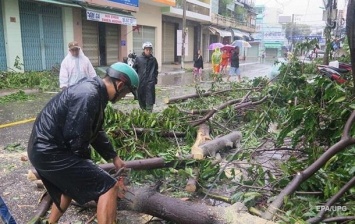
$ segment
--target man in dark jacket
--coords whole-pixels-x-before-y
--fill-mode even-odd
[[[228,78],[227,79],[228,82],[230,78],[231,77],[236,75],[238,77],[238,81],[241,82],[241,79],[239,65],[239,48],[237,45],[234,49],[230,59],[231,63],[231,65]]]
[[[107,69],[106,76],[102,79],[96,77],[83,79],[78,83],[64,90],[51,99],[40,113],[34,124],[28,146],[28,158],[37,171],[54,203],[52,207],[48,223],[56,223],[68,207],[72,199],[81,204],[94,200],[98,201],[97,210],[97,218],[99,223],[115,223],[118,191],[119,187],[117,181],[90,160],[90,144],[105,160],[112,160],[117,170],[124,167],[125,163],[120,159],[102,128],[104,120],[104,111],[108,101],[116,102],[130,92],[134,94],[139,84],[138,74],[129,66],[123,63],[116,63]]]
[[[138,56],[135,61],[133,67],[139,75],[139,81],[140,79],[138,90],[138,98],[139,104],[141,109],[150,112],[152,112],[155,101],[155,85],[157,84],[158,68],[158,64],[156,58],[152,54],[153,45],[149,41],[142,44],[143,51],[142,55]]]

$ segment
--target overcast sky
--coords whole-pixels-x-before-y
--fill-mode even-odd
[[[322,17],[323,9],[319,7],[324,7],[323,0],[256,0],[256,5],[260,5],[264,4],[268,7],[278,8],[282,10],[285,15],[299,14],[302,15],[302,23],[310,24],[314,25],[319,24],[325,24],[322,21]],[[348,0],[338,0],[338,9],[344,10],[346,11],[345,5]]]

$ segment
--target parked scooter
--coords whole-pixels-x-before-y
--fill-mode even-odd
[[[351,69],[351,65],[349,64],[343,63],[339,63],[339,68],[327,65],[317,65],[318,72],[322,75],[323,75],[340,84],[347,82],[347,77],[350,73]]]

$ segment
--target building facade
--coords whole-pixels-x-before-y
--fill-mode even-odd
[[[255,39],[260,41],[260,46],[259,55],[261,55],[264,51],[267,59],[273,59],[282,56],[283,52],[282,53],[282,48],[284,45],[285,37],[285,33],[282,26],[279,22],[279,17],[282,12],[278,9],[265,7],[264,5],[254,7],[258,13],[256,22],[257,26],[257,34],[255,35]]]

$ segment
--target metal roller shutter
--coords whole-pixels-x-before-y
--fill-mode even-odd
[[[0,71],[2,70],[6,70],[7,68],[7,64],[5,48],[4,30],[3,26],[2,11],[2,4],[1,0],[0,1]]]
[[[42,5],[30,2],[19,1],[21,28],[24,66],[24,71],[32,70],[36,71],[52,69],[53,66],[60,64],[64,57],[63,46],[62,13],[61,8],[51,5]]]
[[[107,59],[106,57],[107,63],[108,65],[112,64],[118,61],[119,47],[119,26],[114,24],[106,24],[106,47]]]
[[[163,46],[164,46],[162,49],[163,63],[173,63],[175,60],[175,32],[176,34],[175,28],[175,24],[171,23],[163,23],[163,40],[162,38]]]
[[[83,50],[84,54],[88,57],[91,62],[93,66],[99,66],[99,45],[98,41],[99,37],[98,28],[98,22],[87,21],[86,18],[83,18],[82,25],[83,45]],[[86,12],[82,14],[86,15]]]
[[[194,27],[190,26],[188,28],[188,48],[187,55],[185,57],[185,61],[193,61],[194,53]]]
[[[155,27],[143,26],[139,26],[139,29],[136,29],[133,33],[133,52],[135,52],[138,56],[143,51],[142,48],[142,44],[145,42],[151,42],[153,45],[153,54],[158,49],[156,45],[155,47]]]
[[[251,45],[252,47],[251,48],[247,48],[247,58],[258,58],[259,54],[259,44],[257,43],[253,44],[252,42]]]
[[[278,53],[278,49],[276,48],[266,48],[265,52],[266,54],[266,59],[269,59],[267,60],[274,58],[276,58]]]

